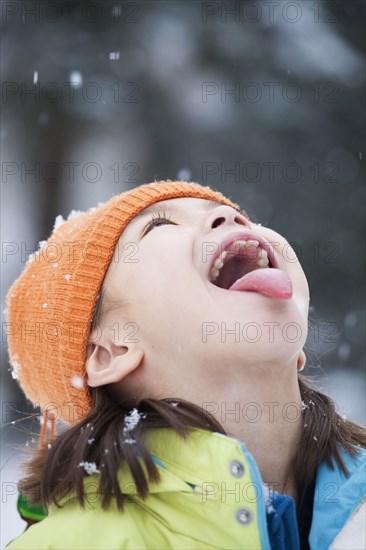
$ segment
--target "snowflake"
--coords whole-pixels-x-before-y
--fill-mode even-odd
[[[191,171],[189,168],[182,168],[178,171],[177,175],[177,179],[181,181],[188,181],[190,180],[192,176],[192,172]]]
[[[272,504],[271,499],[271,492],[269,487],[265,484],[263,484],[263,487],[265,502],[267,513],[271,514],[275,512],[275,509]]]
[[[71,383],[73,387],[77,389],[81,389],[84,387],[84,383],[83,378],[77,375],[72,375],[71,378]]]
[[[127,415],[126,416],[124,422],[124,427],[123,429],[124,433],[130,432],[135,429],[141,419],[146,418],[146,414],[139,413],[137,409],[135,408]]]
[[[64,219],[62,215],[58,215],[55,220],[54,224],[53,231],[57,230],[60,226],[64,224],[66,220]]]
[[[78,467],[83,467],[85,471],[88,475],[91,475],[96,474],[101,472],[97,469],[97,466],[95,462],[80,462],[78,465]]]
[[[10,360],[11,370],[11,374],[13,379],[18,379],[21,367],[17,361],[17,356]]]
[[[76,218],[85,213],[84,211],[78,210],[72,210],[69,214],[67,220],[71,220]]]
[[[115,61],[113,60],[119,60],[120,54],[121,53],[117,51],[115,52],[110,52],[109,55],[109,60]]]

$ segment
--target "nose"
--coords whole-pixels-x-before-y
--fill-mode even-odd
[[[206,230],[209,231],[218,227],[224,224],[239,225],[247,227],[252,227],[247,217],[243,214],[237,211],[233,208],[229,206],[225,205],[221,205],[213,208],[208,214],[205,221]]]

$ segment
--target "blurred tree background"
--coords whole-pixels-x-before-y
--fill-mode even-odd
[[[204,2],[189,0],[113,2],[1,0],[2,125],[1,142],[2,191],[2,300],[29,255],[51,231],[57,214],[65,216],[73,209],[86,209],[124,190],[157,179],[185,179],[213,186],[240,203],[255,220],[284,234],[295,248],[309,281],[313,321],[308,340],[308,372],[318,376],[321,387],[333,397],[341,410],[356,420],[365,421],[364,333],[365,201],[364,173],[365,161],[365,1],[272,1]],[[15,420],[31,409],[7,369],[6,326],[2,316],[2,435],[6,443],[25,442],[28,430]],[[13,484],[17,457],[5,450],[3,478]],[[14,536],[22,528],[6,521],[4,538]],[[16,488],[3,506],[12,506],[10,517],[14,517]]]
[[[57,214],[65,216],[73,209],[86,209],[125,189],[157,179],[187,179],[215,187],[239,202],[256,220],[284,234],[296,249],[310,284],[313,322],[309,335],[311,374],[319,374],[324,387],[354,419],[364,420],[364,277],[365,57],[365,1],[272,1],[210,2],[170,0],[133,2],[3,1],[1,6],[2,40],[2,298],[22,268],[28,256],[51,231]],[[2,371],[3,402],[21,403],[25,399],[5,367]],[[2,339],[2,362],[7,363],[5,335]]]

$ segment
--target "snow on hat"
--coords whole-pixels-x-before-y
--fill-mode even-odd
[[[93,314],[98,295],[121,232],[135,215],[152,204],[172,198],[189,197],[211,200],[236,208],[240,208],[220,193],[195,183],[162,181],[143,185],[113,197],[108,202],[85,212],[72,212],[67,221],[58,216],[51,236],[30,259],[24,270],[11,287],[7,296],[7,330],[9,354],[13,372],[25,394],[35,405],[41,407],[45,419],[51,410],[52,417],[70,424],[78,422],[89,413],[91,404],[86,379],[85,365],[86,361],[86,351]]]

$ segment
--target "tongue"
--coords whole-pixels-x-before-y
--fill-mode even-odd
[[[281,270],[273,268],[261,268],[250,272],[239,279],[229,288],[229,290],[238,291],[253,291],[268,297],[282,299],[287,299],[292,297],[292,284],[287,274]]]

